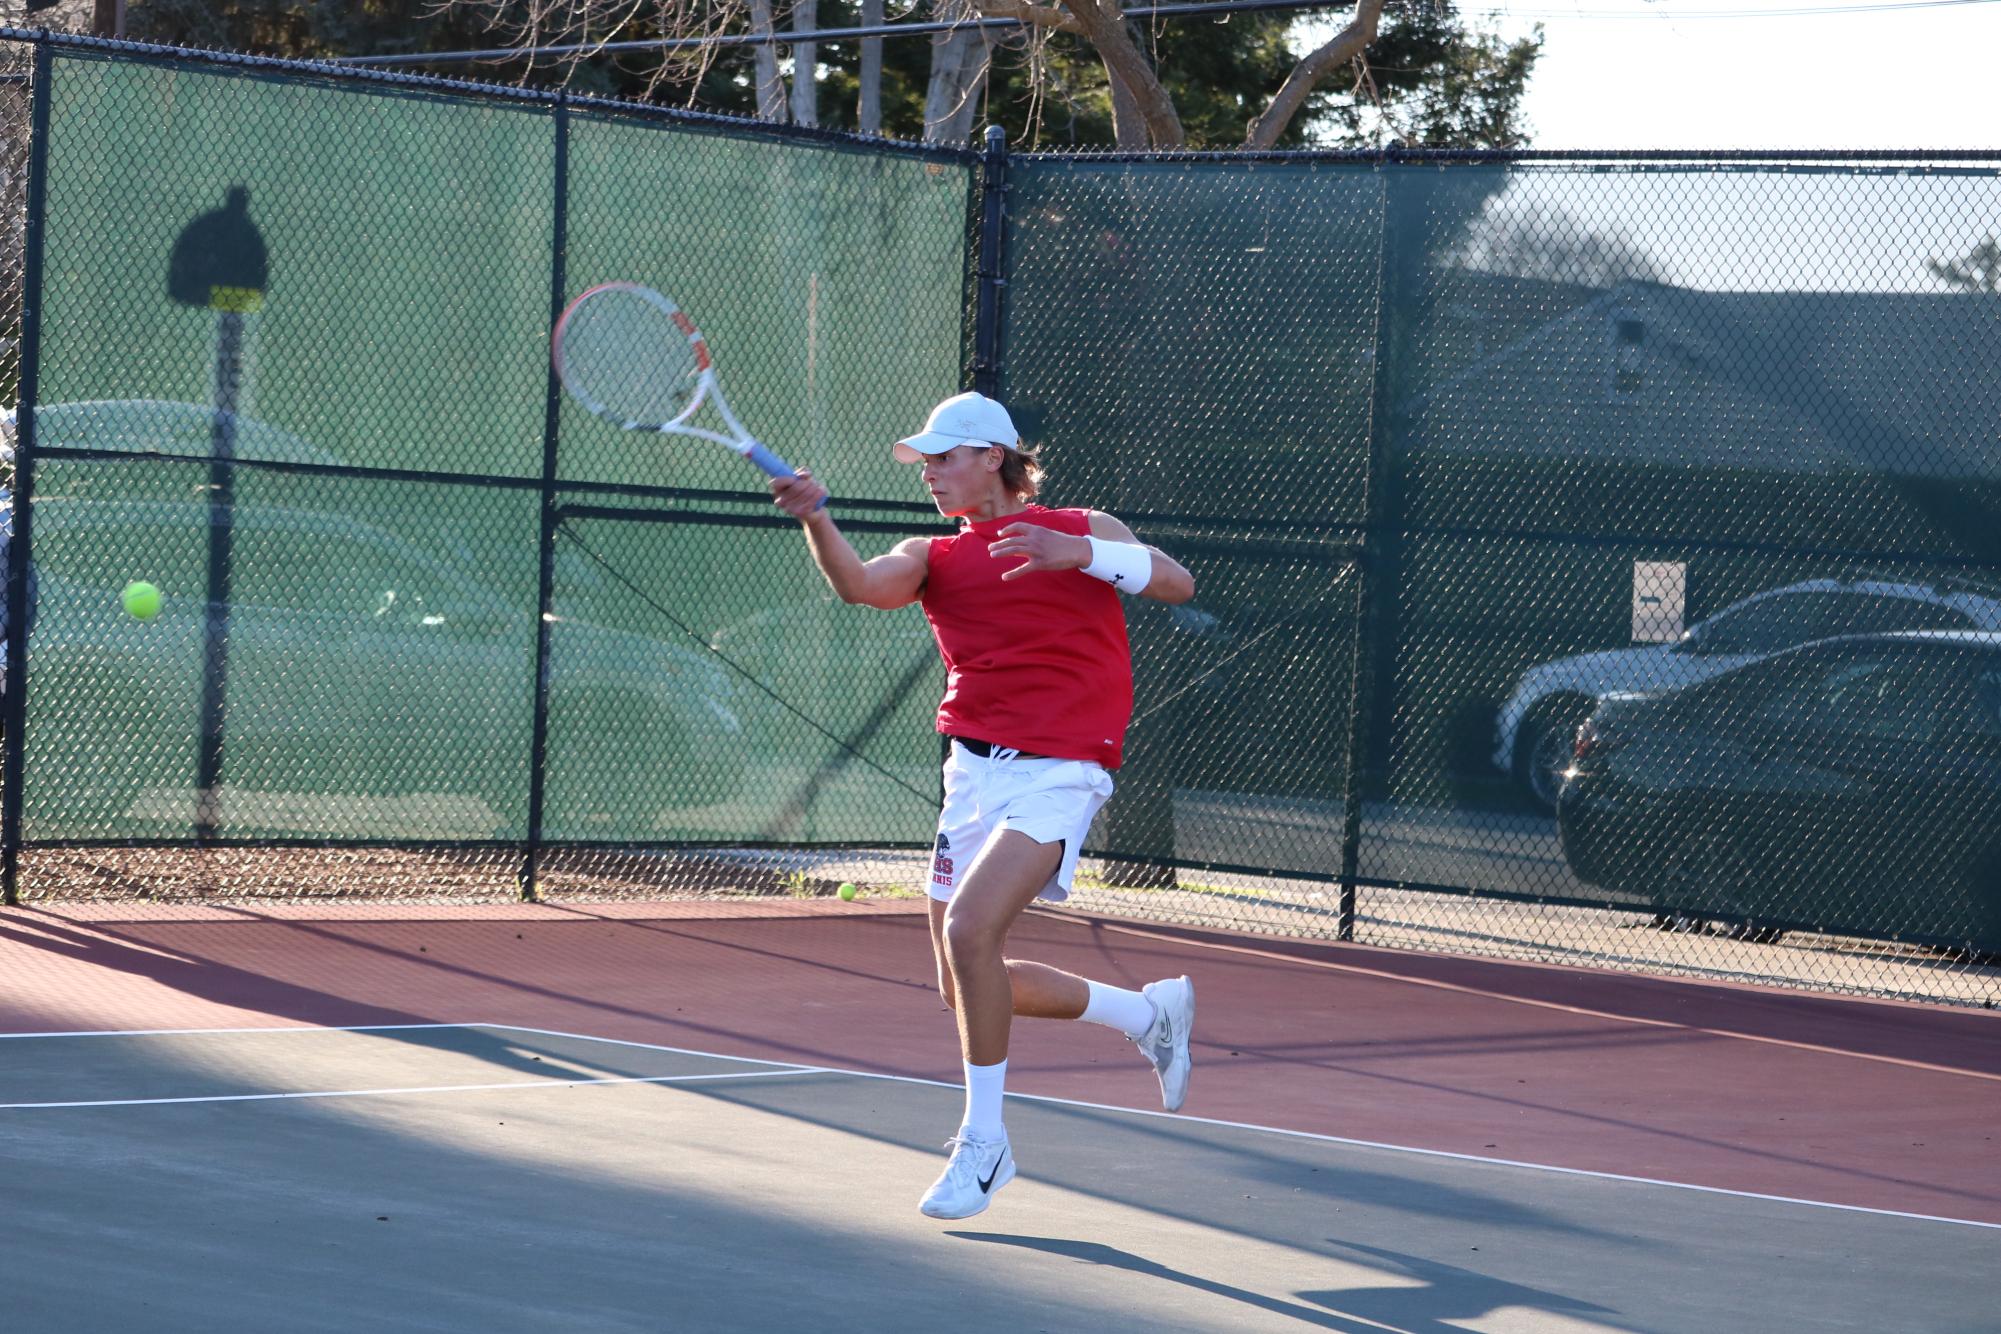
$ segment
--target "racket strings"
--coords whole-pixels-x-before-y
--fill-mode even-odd
[[[701,390],[703,369],[692,343],[667,310],[634,292],[614,288],[597,292],[578,302],[569,314],[560,333],[559,353],[562,377],[568,389],[594,411],[628,425],[659,426],[676,420],[692,406]]]

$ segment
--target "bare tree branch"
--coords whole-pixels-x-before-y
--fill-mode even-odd
[[[980,0],[979,11],[984,17],[1013,19],[1032,26],[1058,32],[1081,33],[1083,29],[1076,19],[1062,9],[1028,3],[1024,0]]]
[[[1097,50],[1113,85],[1115,138],[1121,148],[1179,148],[1185,143],[1185,134],[1172,101],[1149,62],[1129,38],[1122,13],[1113,0],[1064,0],[1086,37]],[[1121,90],[1127,95],[1143,129],[1143,134],[1121,123],[1117,114]]]
[[[1271,148],[1288,127],[1313,90],[1335,70],[1360,56],[1375,39],[1385,0],[1359,0],[1353,20],[1329,41],[1299,61],[1263,112],[1247,127],[1246,148]]]
[[[1991,236],[1974,247],[1963,259],[1949,261],[1927,260],[1927,269],[1935,277],[1957,288],[1976,293],[2001,293],[2001,241]]]

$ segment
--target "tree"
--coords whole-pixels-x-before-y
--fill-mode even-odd
[[[1540,35],[1512,43],[1468,28],[1446,0],[1424,0],[1387,10],[1381,0],[1357,0],[1344,23],[1302,54],[1304,24],[1292,13],[1242,13],[1151,21],[1126,18],[1113,0],[909,0],[885,14],[885,0],[362,0],[343,4],[294,0],[130,0],[127,29],[135,39],[308,58],[490,48],[579,47],[568,54],[521,55],[441,68],[454,75],[568,86],[578,91],[956,144],[968,143],[976,120],[1002,124],[1019,144],[1198,148],[1409,145],[1502,148],[1526,142],[1519,104],[1540,47]],[[936,21],[1000,16],[1024,21],[1020,29],[962,28],[915,40],[752,46],[699,41],[704,37],[867,24],[906,16]],[[606,44],[694,38],[693,47],[607,51]],[[73,0],[88,19],[92,0]]]
[[[317,59],[357,54],[395,54],[485,45],[488,31],[469,16],[442,11],[429,0],[358,0],[354,3],[301,3],[297,0],[128,0],[127,35],[134,41],[248,52],[288,58]]]
[[[1455,263],[1478,271],[1607,290],[1624,282],[1663,283],[1669,277],[1656,259],[1615,225],[1590,222],[1565,209],[1543,201],[1530,201],[1498,213],[1490,211],[1470,224],[1465,240],[1452,258]]]
[[[1127,18],[1115,0],[925,0],[908,11],[933,21],[1008,17],[1025,25],[1013,31],[967,27],[933,35],[929,42],[699,48],[650,53],[585,51],[517,62],[516,77],[556,74],[573,85],[785,120],[964,144],[976,117],[1006,125],[1017,142],[1112,143],[1125,148],[1339,146],[1388,142],[1505,148],[1525,141],[1519,102],[1540,47],[1540,36],[1509,43],[1468,29],[1447,0],[1424,0],[1386,13],[1384,0],[1356,0],[1347,23],[1303,54],[1296,15],[1246,13],[1145,22]],[[778,30],[866,23],[883,13],[877,0],[619,0],[435,0],[434,18],[474,26],[516,46],[581,45]],[[1354,76],[1345,95],[1327,87],[1341,70]]]
[[[2001,240],[1989,237],[1973,247],[1963,259],[1949,261],[1927,260],[1927,268],[1933,276],[1955,287],[1976,293],[2001,293]]]
[[[1381,143],[1390,137],[1409,144],[1449,142],[1456,147],[1513,147],[1526,137],[1518,121],[1521,95],[1540,49],[1541,35],[1511,43],[1467,30],[1449,0],[1422,0],[1385,15],[1385,0],[1355,0],[1350,21],[1303,55],[1291,47],[1299,26],[1279,17],[1286,36],[1282,45],[1259,52],[1256,65],[1264,86],[1241,88],[1240,145],[1256,149],[1293,145],[1305,140]],[[1061,0],[1060,8],[1005,0],[977,0],[984,14],[1021,18],[1050,33],[1073,33],[1085,39],[1103,65],[1113,142],[1127,149],[1221,146],[1227,139],[1210,127],[1193,134],[1185,117],[1186,79],[1176,78],[1175,64],[1214,49],[1220,28],[1187,23],[1134,40],[1135,27],[1111,0]],[[1344,107],[1330,99],[1325,86],[1341,70],[1353,71],[1356,99]],[[1328,120],[1344,126],[1346,134],[1317,133]],[[1263,63],[1282,60],[1282,71]],[[1232,15],[1232,26],[1249,16]]]

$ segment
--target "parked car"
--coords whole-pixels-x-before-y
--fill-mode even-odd
[[[519,836],[525,830],[535,694],[535,550],[498,561],[491,531],[452,529],[452,515],[419,512],[373,525],[341,511],[245,502],[235,508],[226,637],[223,784],[242,796],[224,807],[232,832],[317,833],[356,797],[437,793],[454,800],[413,803],[408,837]],[[47,493],[37,498],[33,537],[42,574],[40,615],[29,643],[27,808],[32,834],[45,837],[120,837],[190,820],[205,662],[209,521],[206,499],[119,499],[92,485],[79,494]],[[741,766],[727,762],[741,735],[728,670],[701,650],[565,617],[559,604],[549,628],[546,832],[550,838],[644,838],[677,829],[676,813],[727,800],[741,783]],[[120,587],[139,576],[159,584],[166,604],[155,620],[138,621],[119,608]],[[151,818],[131,812],[140,793],[168,791]]]
[[[1989,632],[1905,632],[1836,638],[1780,653],[1682,689],[1655,695],[1615,694],[1604,699],[1579,731],[1557,809],[1561,846],[1572,873],[1623,898],[1647,901],[1665,918],[1723,921],[1762,937],[1792,927],[1918,939],[2001,952],[2001,634]]]
[[[65,401],[38,405],[35,413],[37,446],[44,449],[60,447],[205,458],[211,451],[217,413],[213,406],[172,400],[143,399]],[[236,456],[266,462],[335,465],[341,460],[298,436],[248,416],[235,415],[231,421]],[[0,445],[11,455],[18,428],[18,408],[0,411]]]
[[[2001,630],[2001,590],[1951,581],[1926,582],[1867,577],[1853,580],[1818,579],[1760,592],[1732,604],[1689,630],[1679,641],[1564,657],[1535,667],[1521,677],[1498,714],[1493,761],[1544,807],[1554,807],[1578,725],[1590,714],[1598,697],[1609,693],[1672,690],[1695,684],[1796,646],[1837,635],[1904,630]]]

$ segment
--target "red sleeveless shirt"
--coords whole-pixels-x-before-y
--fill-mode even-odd
[[[931,539],[922,605],[949,673],[937,720],[939,733],[982,740],[1036,755],[1094,761],[1111,770],[1118,767],[1133,701],[1131,661],[1121,596],[1111,585],[1075,569],[1038,572],[1003,582],[1001,575],[1021,561],[990,556],[988,548],[1011,523],[1030,523],[1075,535],[1089,535],[1088,510],[1030,506],[1021,512],[965,525],[954,537]]]

